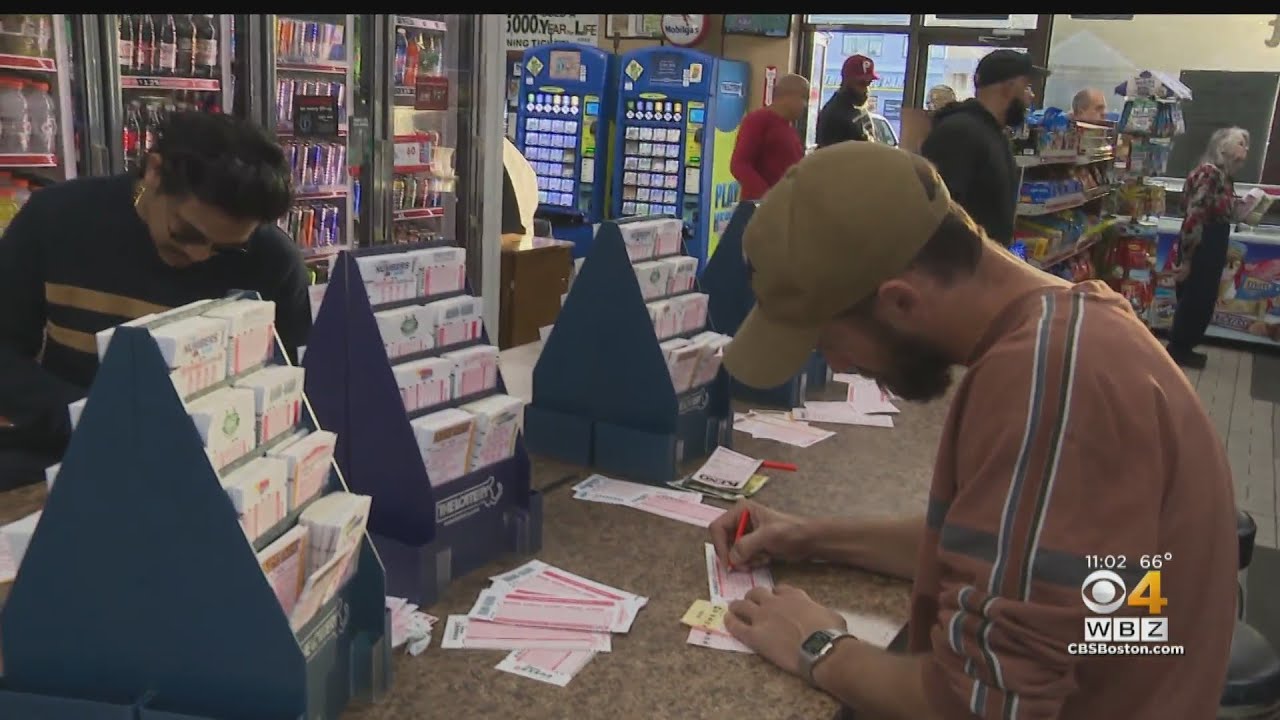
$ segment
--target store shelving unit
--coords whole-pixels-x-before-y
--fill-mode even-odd
[[[388,689],[390,646],[382,566],[367,535],[360,542],[355,575],[295,633],[254,554],[296,523],[297,511],[250,544],[178,394],[154,338],[143,328],[118,328],[112,340],[2,614],[5,673],[0,682],[0,718],[200,720],[235,717],[247,720],[336,718],[351,700],[374,700]],[[343,489],[343,478],[335,467],[328,490]],[[304,424],[315,427],[314,416],[304,412]]]
[[[708,262],[700,278],[700,286],[709,296],[709,322],[716,330],[733,336],[756,303],[743,253],[743,235],[758,206],[756,202],[742,201],[736,207],[722,236],[716,252]],[[808,390],[822,388],[827,384],[830,374],[829,369],[819,354],[815,352],[806,368],[787,382],[777,387],[764,390],[752,388],[730,378],[733,397],[749,402],[789,409],[801,406]]]
[[[677,394],[647,305],[622,236],[626,225],[664,218],[640,217],[602,223],[533,370],[533,398],[525,413],[526,438],[531,451],[638,481],[660,484],[676,479],[681,462],[709,454],[716,446],[732,446],[732,420],[728,375],[722,367],[709,384]],[[690,331],[672,337],[688,337],[697,333]]]
[[[388,593],[425,606],[435,602],[450,582],[509,552],[534,553],[541,548],[542,496],[530,487],[531,462],[519,436],[513,456],[433,488],[409,420],[506,390],[499,371],[497,388],[407,414],[372,312],[442,299],[458,293],[372,306],[352,253],[338,254],[310,338],[305,357],[307,393],[320,420],[339,437],[335,458],[353,491],[373,497],[369,531],[386,568]],[[399,364],[487,342],[487,332],[477,340],[395,359]],[[365,248],[361,256],[400,252],[430,245]]]
[[[47,91],[55,106],[57,128],[52,147],[29,148],[25,151],[10,151],[0,146],[0,171],[31,182],[33,188],[73,177],[77,175],[77,149],[75,141],[75,119],[72,112],[72,57],[67,30],[66,16],[59,14],[26,15],[31,20],[33,35],[20,45],[11,39],[8,52],[0,53],[0,77],[47,85]]]

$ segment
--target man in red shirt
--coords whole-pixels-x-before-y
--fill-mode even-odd
[[[793,124],[803,115],[807,106],[809,91],[809,82],[802,75],[790,74],[778,79],[775,85],[773,104],[748,113],[743,119],[731,161],[731,172],[741,185],[741,200],[759,200],[782,177],[786,170],[801,159],[804,154],[803,144]]]

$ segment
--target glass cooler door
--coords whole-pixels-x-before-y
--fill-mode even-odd
[[[75,177],[77,173],[76,124],[72,109],[73,65],[66,16],[57,14],[0,15],[0,232],[33,190],[60,180]]]

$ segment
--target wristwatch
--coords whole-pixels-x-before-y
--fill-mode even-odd
[[[817,664],[830,654],[840,640],[847,637],[853,637],[848,631],[837,629],[828,629],[814,632],[802,642],[799,649],[800,657],[800,665],[803,677],[813,686],[813,671]]]

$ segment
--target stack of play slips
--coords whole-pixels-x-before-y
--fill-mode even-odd
[[[629,632],[637,614],[647,603],[647,598],[596,582],[533,559],[514,570],[491,578],[493,585],[481,592],[470,612],[466,616],[454,615],[447,618],[442,647],[448,649],[499,649],[512,651],[496,668],[563,687],[596,653],[611,651],[611,634]]]
[[[701,330],[705,327],[707,317],[709,296],[704,293],[694,292],[676,296],[667,301],[670,305],[675,316],[675,334],[686,334]]]
[[[431,315],[435,336],[435,346],[442,348],[478,339],[481,337],[482,305],[480,298],[464,295],[433,302],[424,306]]]
[[[274,348],[274,332],[275,302],[247,299],[238,299],[218,305],[203,313],[203,317],[224,321],[229,341],[227,351],[228,375],[236,375],[268,360],[272,355]]]
[[[629,259],[633,264],[653,258],[655,254],[657,237],[656,226],[651,222],[630,222],[619,226],[620,231]]]
[[[319,498],[305,509],[299,516],[298,524],[308,529],[308,546],[307,571],[314,574],[326,564],[358,543],[364,534],[371,505],[371,497],[342,491],[337,491]]]
[[[293,428],[300,420],[305,372],[301,367],[277,365],[263,368],[235,381],[233,386],[253,390],[258,444],[265,444]]]
[[[201,300],[183,306],[158,313],[144,315],[116,326],[98,332],[95,336],[95,342],[98,356],[100,361],[104,359],[112,337],[117,327],[141,327],[154,324],[158,325],[170,319],[180,313],[186,313],[214,303],[214,300]]]
[[[288,512],[287,464],[282,460],[272,457],[261,457],[248,462],[222,478],[221,482],[235,509],[244,532],[250,541],[254,541],[284,518]]]
[[[635,274],[643,297],[646,301],[653,300],[668,294],[673,266],[664,260],[652,260],[635,263],[632,267]]]
[[[407,599],[388,596],[384,601],[390,617],[391,648],[396,648],[407,645],[407,652],[414,656],[421,654],[430,644],[434,627],[438,622],[438,618],[420,611],[417,604],[410,603]]]
[[[479,345],[460,350],[444,353],[441,357],[453,363],[452,376],[452,398],[465,398],[494,388],[497,383],[499,349],[494,345]]]
[[[257,435],[255,424],[255,392],[249,388],[226,387],[214,391],[190,403],[187,408],[213,463],[215,470],[220,470],[255,448]]]
[[[434,338],[435,334],[434,315],[426,306],[411,305],[405,307],[375,312],[374,315],[388,358],[393,359],[435,348]]]
[[[670,278],[667,290],[667,294],[673,295],[688,292],[694,288],[697,272],[697,258],[685,256],[676,256],[663,259],[671,268]]]
[[[469,413],[455,408],[448,408],[410,421],[430,483],[433,487],[445,484],[466,474],[470,465],[475,418]]]
[[[679,333],[679,319],[672,303],[676,298],[661,300],[647,303],[646,308],[650,316],[658,340],[665,340]]]
[[[258,561],[286,615],[291,615],[306,583],[307,572],[308,529],[300,525],[291,528],[257,554]]]
[[[690,342],[702,348],[694,374],[692,383],[692,387],[699,387],[707,384],[714,380],[721,367],[724,349],[733,337],[712,331],[705,331],[692,337]]]
[[[664,218],[652,221],[654,236],[655,249],[654,253],[655,257],[662,257],[676,254],[680,252],[683,239],[683,230],[684,226],[681,220],[673,218]]]
[[[524,403],[518,398],[502,394],[497,394],[463,405],[461,409],[474,417],[474,431],[469,470],[486,467],[512,456],[515,450],[516,439],[520,429]]]
[[[355,258],[371,304],[375,305],[398,301],[413,299],[421,296],[423,282],[414,257],[411,253],[394,253],[396,254],[375,255]]]
[[[681,622],[691,627],[687,643],[714,649],[751,653],[750,649],[732,637],[723,627],[723,618],[729,603],[744,598],[749,591],[757,587],[773,587],[772,575],[767,568],[731,570],[717,557],[713,546],[708,543],[703,546],[708,579],[710,601],[698,600],[686,613]]]
[[[155,340],[168,367],[172,381],[180,396],[185,398],[225,379],[228,373],[228,354],[227,349],[228,325],[226,320],[197,316],[174,321],[150,328],[150,332]]]
[[[456,247],[443,247],[414,251],[420,269],[423,285],[421,295],[427,297],[461,291],[465,286],[465,270],[466,254],[465,249]]]
[[[444,403],[453,399],[453,375],[455,363],[446,357],[431,357],[392,366],[392,370],[406,410],[410,412]]]
[[[312,432],[303,432],[282,442],[269,450],[266,457],[277,458],[285,463],[287,487],[288,511],[294,511],[323,491],[329,480],[337,436],[330,431],[319,430]]]
[[[579,500],[624,506],[704,528],[708,527],[710,523],[724,513],[723,509],[702,503],[702,494],[695,492],[645,485],[594,474],[574,486],[574,497]]]

